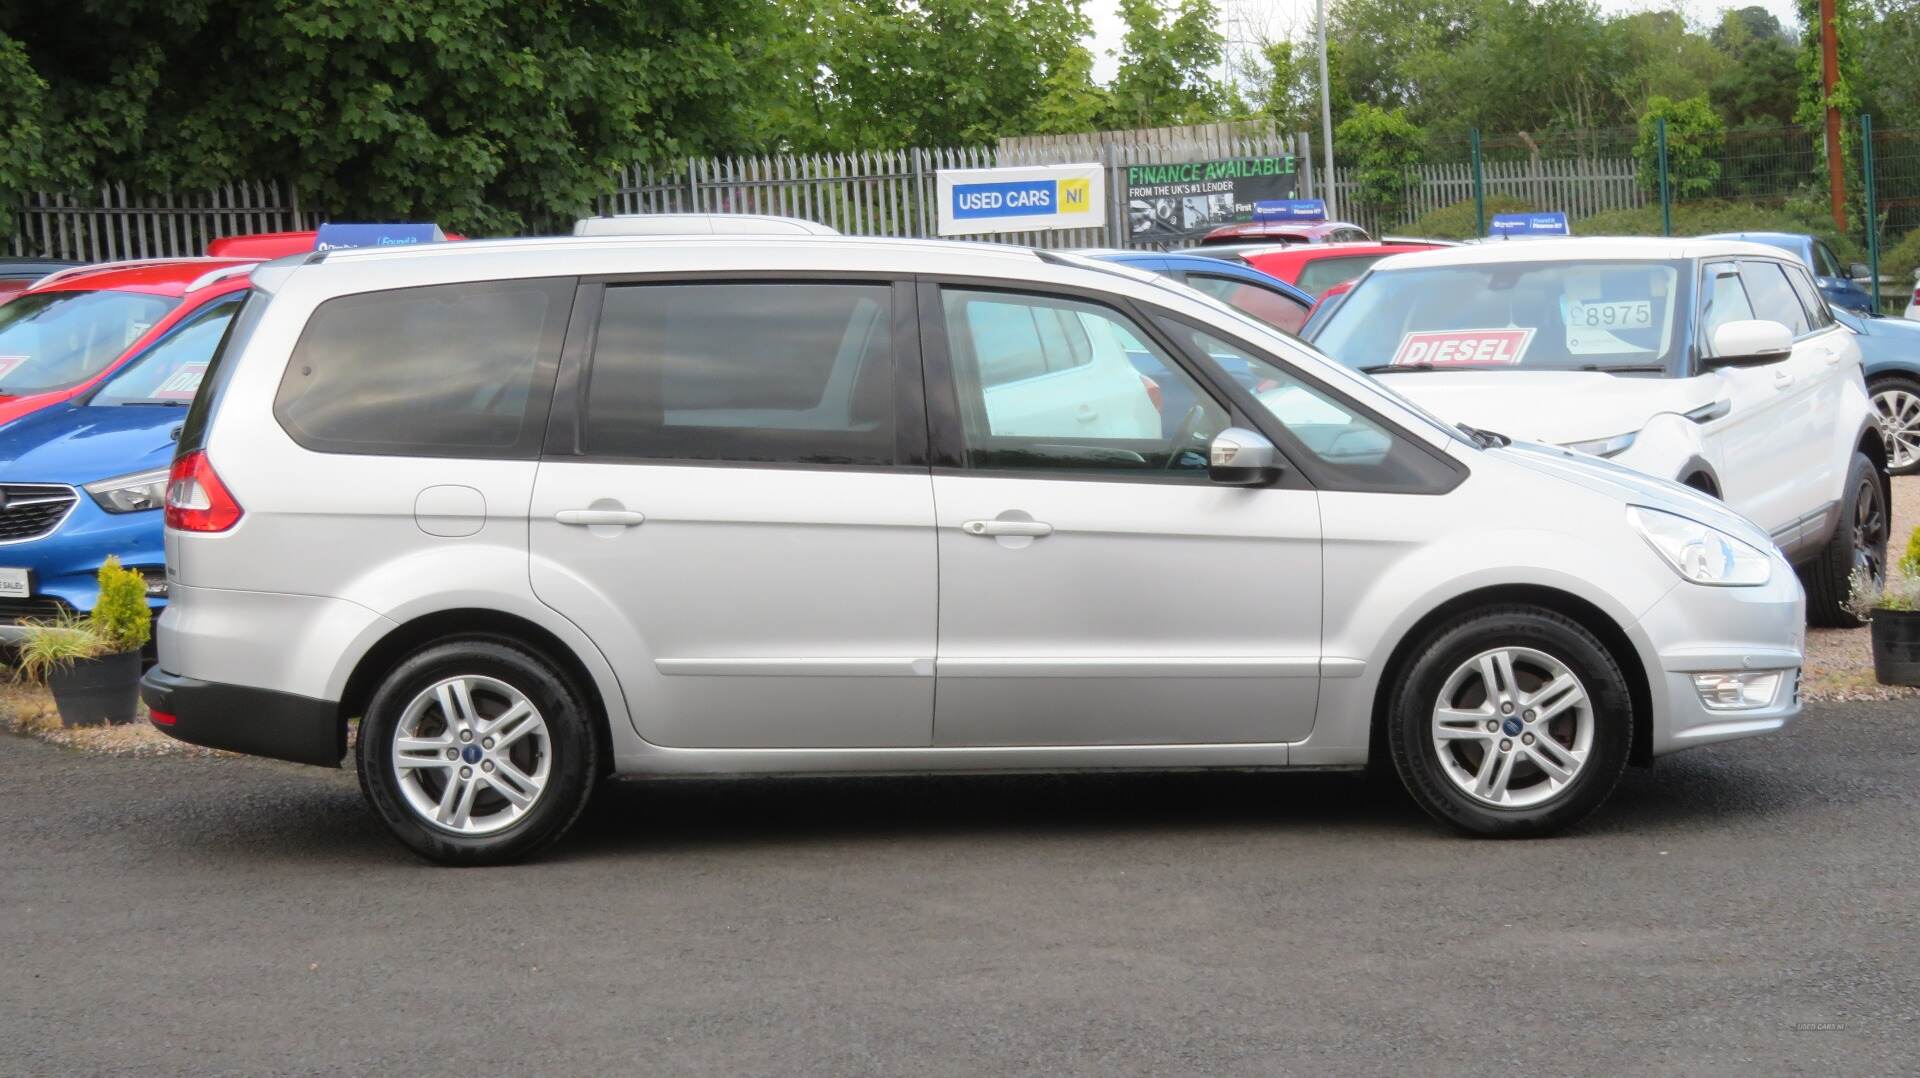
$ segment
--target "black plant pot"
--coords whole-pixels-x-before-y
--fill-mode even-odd
[[[47,673],[47,684],[53,695],[63,724],[67,727],[131,723],[136,717],[139,701],[139,684],[142,668],[140,650],[134,650],[75,662]]]
[[[1920,612],[1876,609],[1872,612],[1871,629],[1871,643],[1877,682],[1890,685],[1920,686]]]

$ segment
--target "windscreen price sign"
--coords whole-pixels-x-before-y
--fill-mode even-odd
[[[1105,193],[1099,164],[959,170],[942,170],[937,173],[938,234],[944,236],[975,235],[1004,232],[1069,229],[1105,226]]]

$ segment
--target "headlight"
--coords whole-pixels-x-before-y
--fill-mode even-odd
[[[163,468],[99,481],[85,485],[85,489],[102,509],[110,513],[126,513],[163,508],[169,469]]]
[[[1628,520],[1661,557],[1685,579],[1694,583],[1713,586],[1758,586],[1766,583],[1770,577],[1772,564],[1768,554],[1705,524],[1667,512],[1636,506],[1628,506]]]
[[[1628,449],[1634,442],[1637,436],[1637,431],[1606,438],[1565,444],[1562,448],[1603,458],[1612,457]]]

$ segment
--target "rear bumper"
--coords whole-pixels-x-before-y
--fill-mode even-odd
[[[338,767],[345,752],[345,730],[335,702],[251,687],[203,681],[174,674],[155,666],[142,678],[141,693],[156,728],[179,740],[208,747],[326,767]]]

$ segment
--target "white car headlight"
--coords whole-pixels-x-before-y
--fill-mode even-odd
[[[1564,444],[1563,448],[1603,458],[1615,456],[1632,446],[1637,436],[1637,432],[1631,432],[1612,437]]]
[[[1639,506],[1629,506],[1627,512],[1630,523],[1677,573],[1690,582],[1712,586],[1756,586],[1764,584],[1771,578],[1772,560],[1767,553],[1708,525],[1672,513]]]
[[[110,513],[126,513],[163,508],[170,469],[162,468],[103,480],[85,485],[85,489],[102,509]]]

